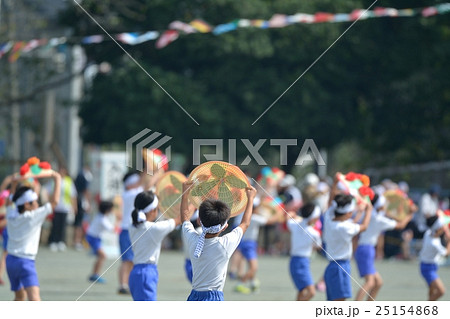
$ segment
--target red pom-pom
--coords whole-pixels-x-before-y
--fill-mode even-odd
[[[5,202],[4,198],[0,197],[0,207],[4,205],[5,203]]]
[[[353,181],[357,179],[359,179],[359,175],[361,175],[353,172],[349,172],[349,173],[345,175],[345,179],[348,181]]]
[[[51,165],[47,162],[43,161],[45,162],[40,162],[39,167],[42,169],[51,169]]]
[[[151,150],[154,154],[158,155],[162,155],[163,154],[161,150],[157,149],[153,149]]]
[[[23,165],[20,169],[20,171],[19,171],[21,176],[24,176],[28,171],[29,173],[30,167],[27,163]]]
[[[373,190],[369,187],[365,186],[363,186],[359,189],[359,193],[363,196],[368,196],[371,201],[374,198],[375,194]]]

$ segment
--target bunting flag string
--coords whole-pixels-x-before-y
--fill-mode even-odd
[[[229,22],[213,26],[200,19],[196,19],[188,23],[180,21],[174,21],[170,23],[167,30],[159,31],[135,32],[126,32],[114,35],[115,39],[125,44],[134,46],[146,42],[153,40],[157,40],[155,44],[157,49],[161,49],[178,39],[180,34],[188,35],[195,33],[211,33],[216,36],[242,28],[258,28],[262,29],[273,28],[283,28],[290,25],[299,24],[332,23],[352,22],[358,19],[363,20],[374,18],[383,18],[387,17],[391,18],[420,16],[426,18],[450,12],[450,3],[444,3],[423,8],[407,9],[401,9],[378,7],[373,10],[356,9],[349,13],[336,13],[318,12],[314,14],[298,13],[293,15],[275,14],[268,20],[258,19],[236,19]],[[8,59],[11,63],[15,62],[23,53],[25,54],[42,47],[46,48],[58,46],[67,43],[79,43],[83,45],[97,44],[112,40],[102,35],[92,35],[79,38],[75,38],[69,39],[65,37],[46,39],[35,39],[28,41],[15,41],[11,40],[4,43],[0,43],[0,59],[9,53]]]

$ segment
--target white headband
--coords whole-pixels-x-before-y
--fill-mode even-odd
[[[124,186],[127,187],[138,183],[139,181],[140,183],[140,178],[139,174],[132,174],[124,180]]]
[[[25,204],[26,203],[30,203],[34,201],[38,200],[38,196],[33,190],[29,189],[20,196],[15,202],[15,203],[17,206],[21,206]]]
[[[154,199],[151,204],[148,205],[148,206],[138,212],[140,212],[146,214],[157,208],[158,206],[159,201],[156,195],[155,195]]]
[[[202,224],[202,233],[199,238],[197,244],[194,254],[195,258],[199,258],[203,250],[205,239],[206,234],[213,234],[218,233],[224,229],[227,225],[227,221],[222,225],[218,224],[210,227],[204,227]]]
[[[382,207],[386,204],[386,198],[382,195],[380,195],[374,205],[374,208],[377,209],[381,208]]]
[[[140,211],[139,210],[137,220],[138,222],[142,222],[146,221],[146,214],[144,212]]]
[[[319,218],[321,215],[321,211],[320,207],[316,205],[313,211],[310,216],[309,216],[306,218],[305,219],[306,222],[310,222],[308,221],[312,220],[316,218]]]
[[[444,221],[442,217],[439,217],[433,224],[431,227],[431,231],[434,233],[438,230],[445,225]]]
[[[335,207],[335,212],[339,213],[340,214],[344,214],[349,213],[354,211],[356,207],[355,202],[353,199],[350,203],[342,207],[339,207],[335,201],[333,201],[336,208]]]

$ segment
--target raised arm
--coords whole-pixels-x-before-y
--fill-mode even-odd
[[[8,179],[8,184],[10,184],[10,195],[6,200],[6,206],[9,206],[13,204],[12,200],[12,196],[15,194],[18,183],[18,180],[17,175],[14,174],[9,176],[5,179]],[[3,188],[3,184],[2,182],[2,186]],[[5,188],[7,186],[6,184]]]
[[[247,203],[243,216],[242,220],[239,226],[240,227],[241,227],[244,233],[245,233],[247,229],[250,224],[253,210],[253,202],[256,195],[256,189],[253,187],[247,187],[246,190],[247,200],[248,198]]]
[[[360,226],[360,232],[362,232],[364,231],[368,228],[371,216],[372,209],[372,205],[371,203],[367,203],[366,205],[364,218]]]
[[[182,191],[182,196],[180,210],[180,219],[181,225],[185,221],[189,221],[193,213],[194,212],[190,212],[189,207],[189,203],[188,196],[194,184],[194,182],[187,181],[183,183]]]
[[[396,227],[393,229],[400,230],[404,229],[411,220],[413,218],[413,214],[410,214],[402,220],[401,221],[397,221]]]
[[[50,202],[53,210],[57,205],[58,204],[60,199],[61,185],[61,176],[58,172],[54,171],[52,171],[50,175],[50,177],[52,177],[54,181],[54,190],[49,202]]]
[[[335,177],[331,188],[330,193],[328,204],[328,207],[330,207],[337,193],[337,185],[339,181],[338,175],[342,173],[338,172],[335,175]]]
[[[5,178],[2,182],[0,186],[0,192],[5,190],[6,188],[7,190],[8,185],[11,184],[14,179],[14,175],[10,175],[6,177]]]

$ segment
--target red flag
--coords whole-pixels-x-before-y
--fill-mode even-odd
[[[13,47],[8,59],[10,63],[16,62],[17,60],[20,56],[22,51],[26,44],[26,42],[22,41],[18,41],[20,42],[16,42]]]
[[[179,34],[178,31],[174,30],[166,30],[157,41],[156,44],[156,48],[161,49],[165,47],[169,44],[177,39]]]

